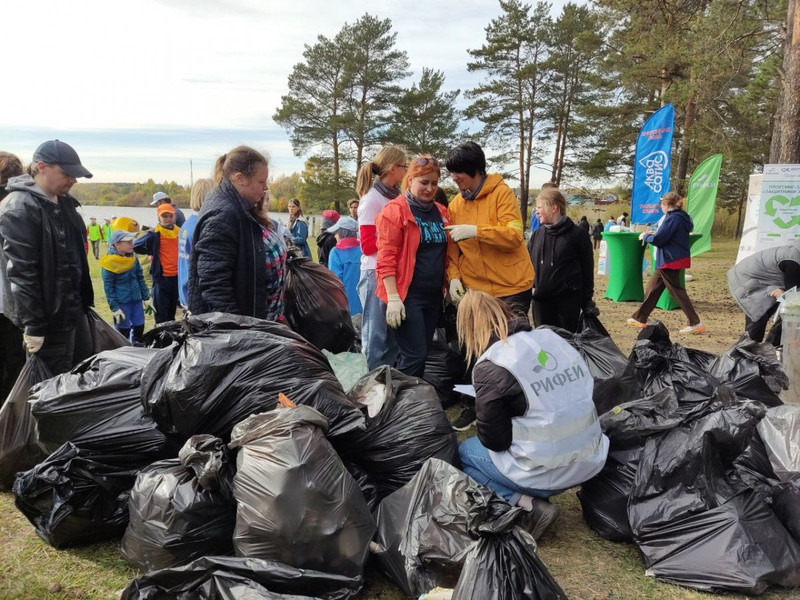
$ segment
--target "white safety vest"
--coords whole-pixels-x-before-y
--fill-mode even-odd
[[[500,452],[489,451],[493,463],[507,478],[523,487],[540,490],[561,490],[580,484],[597,474],[604,466],[610,441],[602,432],[592,398],[593,379],[587,366],[577,351],[558,335],[546,329],[515,333],[504,341],[493,344],[477,361],[487,360],[507,370],[515,377],[525,394],[528,407],[524,415],[512,419],[512,442],[509,450]]]

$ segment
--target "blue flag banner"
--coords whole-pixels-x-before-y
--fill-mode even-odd
[[[662,215],[660,208],[660,198],[670,190],[670,172],[671,152],[674,124],[674,110],[672,104],[667,104],[652,115],[641,129],[637,140],[634,167],[630,224],[647,224],[656,222]]]

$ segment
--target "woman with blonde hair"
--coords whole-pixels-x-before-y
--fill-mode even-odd
[[[464,472],[495,491],[508,502],[522,507],[530,513],[531,534],[537,539],[557,518],[558,510],[545,499],[586,481],[598,473],[604,465],[608,449],[608,440],[602,433],[592,398],[593,380],[583,359],[566,341],[549,329],[532,330],[526,319],[514,315],[504,303],[485,292],[470,289],[458,305],[457,328],[459,339],[466,349],[468,361],[476,360],[473,374],[477,420],[477,436],[463,441],[459,450]]]
[[[377,284],[377,239],[376,220],[378,215],[389,202],[402,194],[398,186],[406,174],[408,158],[405,149],[399,146],[390,145],[382,148],[373,159],[363,164],[358,173],[356,190],[360,197],[357,213],[362,252],[361,265],[361,275],[358,285],[358,292],[362,307],[362,350],[366,357],[368,366],[370,370],[382,365],[394,366],[397,358],[397,345],[393,334],[386,325],[386,304],[376,296]]]
[[[440,177],[440,164],[428,154],[415,159],[410,163],[403,186],[404,194],[390,201],[379,214],[376,221],[377,236],[377,296],[387,304],[386,315],[387,324],[394,329],[398,350],[397,368],[410,376],[422,378],[429,349],[442,310],[447,244],[446,227],[449,223],[447,209],[434,201]]]
[[[191,251],[194,232],[197,223],[198,215],[206,196],[214,186],[213,180],[209,178],[200,178],[193,184],[190,194],[190,207],[194,211],[186,220],[180,228],[178,246],[178,275],[179,301],[182,307],[187,308],[189,300],[188,295],[189,258]]]

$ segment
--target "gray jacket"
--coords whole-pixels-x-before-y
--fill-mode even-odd
[[[795,240],[791,245],[771,247],[745,258],[728,271],[728,281],[731,294],[748,317],[752,320],[759,320],[777,301],[769,294],[775,290],[784,288],[784,276],[779,267],[780,263],[787,260],[792,261],[800,265],[800,240]]]

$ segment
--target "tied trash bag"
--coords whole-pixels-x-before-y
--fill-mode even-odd
[[[210,556],[197,559],[186,566],[156,571],[138,577],[123,591],[120,600],[334,600],[347,600],[359,590],[362,584],[361,579],[306,569],[300,569],[268,560],[219,556]]]
[[[298,334],[278,323],[217,313],[189,318],[187,326],[169,324],[174,336],[171,344],[159,351],[147,368],[142,381],[142,401],[161,429],[184,440],[195,434],[206,433],[227,441],[234,426],[249,416],[275,408],[279,392],[287,394],[297,403],[311,405],[325,416],[329,423],[329,434],[333,443],[357,430],[363,430],[364,416],[349,401],[323,354]],[[158,337],[169,337],[163,331]]]
[[[457,438],[432,387],[424,381],[404,374],[385,365],[367,374],[351,390],[349,398],[353,404],[362,408],[366,414],[366,430],[356,435],[349,444],[339,450],[344,461],[354,463],[367,475],[366,480],[375,487],[377,501],[409,482],[429,458],[437,458],[451,464],[459,464]]]
[[[449,346],[444,328],[435,329],[434,337],[426,359],[423,379],[434,387],[441,403],[445,408],[453,404],[453,391],[454,385],[463,383],[467,368],[464,356]]]
[[[306,258],[290,258],[287,262],[287,270],[285,290],[285,316],[291,328],[319,349],[326,349],[333,353],[345,352],[351,348],[355,338],[355,333],[350,314],[348,301],[343,283],[327,268]]]
[[[203,556],[233,554],[232,538],[235,522],[235,503],[232,492],[232,469],[228,462],[227,449],[222,441],[212,436],[198,435],[189,439],[180,451],[179,458],[157,462],[140,471],[130,495],[129,508],[130,522],[121,543],[122,556],[130,563],[144,571],[168,568],[185,564]]]
[[[13,488],[16,506],[34,526],[38,535],[55,549],[81,545],[121,537],[128,522],[128,499],[138,471],[143,466],[119,455],[107,455],[79,448],[71,443],[67,443],[34,468],[18,475]]]
[[[129,340],[127,339],[111,325],[105,321],[96,313],[94,309],[89,308],[87,314],[87,319],[92,340],[93,354],[122,347],[131,345]]]
[[[793,587],[800,585],[800,547],[760,497],[737,479],[726,477],[734,461],[747,446],[754,429],[765,413],[764,405],[750,401],[737,401],[732,397],[699,405],[687,414],[681,425],[663,434],[650,437],[645,445],[629,502],[628,512],[634,538],[645,560],[648,574],[664,581],[708,591],[759,594],[770,585]]]
[[[124,454],[145,464],[174,455],[176,449],[158,429],[154,420],[146,414],[142,405],[140,385],[143,371],[158,350],[127,347],[100,353],[82,362],[71,371],[51,379],[31,392],[31,410],[35,419],[39,444],[49,453],[54,451],[68,441],[83,449],[109,454]]]
[[[232,434],[231,448],[239,448],[234,486],[237,509],[236,524],[233,542],[236,555],[278,561],[291,566],[337,573],[351,577],[361,575],[375,527],[373,518],[357,485],[326,438],[327,421],[319,412],[310,407],[300,405],[251,416],[236,426]]]
[[[712,375],[735,392],[738,396],[761,402],[769,407],[779,406],[783,404],[778,395],[782,390],[788,389],[789,380],[776,356],[774,347],[770,344],[758,343],[751,340],[747,334],[743,335],[728,351],[716,358],[710,369]]]
[[[519,518],[519,509],[512,508],[506,503],[498,500],[490,503],[471,519],[470,530],[472,536],[478,538],[478,543],[466,558],[461,575],[452,596],[452,600],[566,600],[566,595],[536,554],[536,542],[527,532],[514,524]]]
[[[29,389],[36,384],[50,378],[51,374],[43,361],[35,354],[30,354],[8,397],[0,410],[0,490],[9,491],[13,485],[17,472],[28,470],[43,460],[46,456],[37,443],[35,424],[28,401]]]

